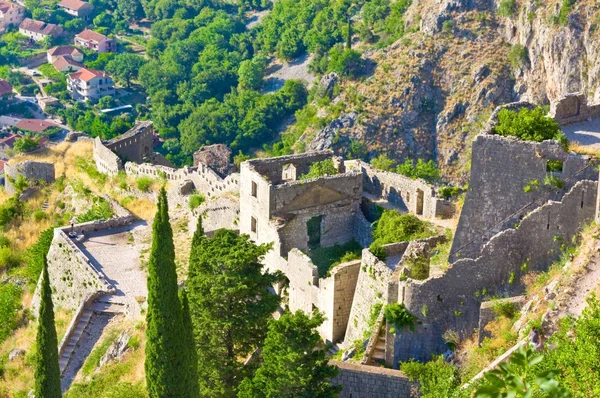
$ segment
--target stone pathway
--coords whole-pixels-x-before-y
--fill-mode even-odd
[[[592,119],[592,120],[565,126],[561,128],[567,137],[569,141],[574,141],[585,147],[589,147],[595,150],[600,150],[600,119]]]
[[[114,304],[121,304],[127,307],[125,311],[135,311],[136,305],[136,298],[147,298],[146,273],[141,269],[140,254],[144,248],[135,237],[146,232],[149,227],[145,222],[137,222],[131,225],[112,229],[103,230],[86,234],[86,239],[76,244],[92,262],[95,267],[106,275],[108,281],[117,289],[117,293],[113,297],[98,301],[110,302]],[[129,314],[135,316],[139,314]]]

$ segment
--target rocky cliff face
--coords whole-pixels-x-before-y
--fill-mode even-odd
[[[309,149],[334,148],[339,154],[346,150],[351,139],[366,144],[368,159],[383,153],[400,162],[407,157],[437,160],[447,181],[464,182],[468,179],[470,143],[496,106],[504,103],[523,100],[545,105],[567,93],[579,91],[586,93],[591,101],[600,101],[599,74],[599,44],[596,31],[600,25],[599,8],[594,2],[581,0],[561,14],[561,7],[566,0],[528,0],[517,2],[513,14],[507,17],[496,15],[501,0],[424,0],[414,2],[405,16],[407,29],[414,30],[388,48],[366,52],[364,56],[376,64],[373,74],[360,82],[343,82],[340,97],[333,101],[343,104],[343,115],[318,132],[303,137]],[[562,22],[558,22],[559,16],[564,14]]]

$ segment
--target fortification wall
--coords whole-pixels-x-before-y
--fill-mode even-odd
[[[487,330],[486,326],[491,322],[495,320],[499,315],[495,310],[495,306],[501,304],[512,305],[516,314],[524,306],[527,301],[527,296],[516,296],[503,299],[482,302],[480,307],[478,331],[478,341],[480,345],[486,337],[491,337],[491,333]]]
[[[327,159],[332,158],[332,151],[320,151],[318,152],[310,152],[302,154],[285,156],[263,159],[250,160],[246,162],[248,168],[251,168],[264,178],[268,180],[271,184],[276,185],[283,183],[283,167],[290,164],[295,167],[295,173],[297,178],[309,171],[310,166],[315,162]]]
[[[154,138],[154,132],[152,122],[146,121],[144,122],[139,122],[131,129],[119,137],[118,137],[105,143],[105,147],[114,152],[122,159],[126,162],[142,163],[153,154]]]
[[[392,280],[393,270],[389,268],[386,264],[373,255],[368,249],[364,249],[362,253],[361,265],[351,310],[345,336],[345,342],[350,344],[357,340],[364,340],[364,333],[367,329],[369,320],[373,306],[378,303],[386,304],[387,300],[388,284]],[[401,255],[404,249],[408,246],[408,242],[402,242],[406,244],[397,247],[397,255]]]
[[[204,231],[208,233],[224,228],[234,230],[238,228],[240,208],[239,199],[227,196],[223,196],[204,203],[192,212],[193,217],[191,223],[190,221],[191,233],[193,234],[197,225],[196,220],[198,216],[202,216],[202,222]]]
[[[337,366],[339,370],[338,376],[333,379],[331,383],[344,386],[339,398],[407,398],[418,397],[418,384],[411,382],[402,372],[395,370],[377,367],[353,364],[342,362],[333,361],[329,363]]]
[[[572,93],[564,96],[557,101],[552,103],[549,116],[553,117],[561,126],[586,121],[586,120],[600,117],[600,104],[589,105],[585,95],[581,93]]]
[[[99,137],[96,137],[93,142],[93,154],[96,166],[99,171],[106,174],[112,175],[116,175],[120,171],[124,169],[122,160],[113,152],[104,145]]]
[[[106,280],[103,275],[96,270],[88,259],[66,234],[63,230],[56,228],[54,232],[54,237],[47,257],[48,263],[48,270],[53,296],[53,303],[56,308],[62,308],[68,310],[77,310],[83,301],[99,292],[109,292],[114,289]],[[41,276],[31,305],[32,313],[37,314],[40,300],[39,292]]]
[[[44,181],[49,183],[55,181],[55,172],[54,165],[50,163],[27,160],[13,165],[5,164],[4,173],[5,171],[5,191],[9,194],[17,193],[12,181],[16,180],[20,175],[26,178],[30,182]]]
[[[566,153],[556,141],[533,142],[493,135],[478,135],[472,145],[472,162],[469,186],[451,250],[450,261],[454,261],[460,258],[474,258],[478,256],[484,243],[488,241],[493,235],[515,224],[523,216],[548,200],[559,200],[577,181],[586,180],[598,181],[598,174],[590,157]],[[562,173],[555,173],[565,184],[564,190],[543,184],[547,173],[547,163],[550,159],[563,162]]]
[[[411,313],[419,318],[422,324],[418,325],[415,332],[405,330],[395,336],[394,365],[406,359],[428,360],[431,355],[445,351],[445,343],[441,335],[448,330],[456,331],[463,339],[478,327],[480,303],[488,297],[508,297],[521,294],[524,289],[520,277],[531,271],[544,271],[560,257],[561,245],[569,243],[583,224],[594,219],[595,214],[598,185],[596,181],[580,181],[559,201],[551,201],[529,213],[515,229],[511,228],[498,233],[482,248],[480,257],[473,259],[461,259],[453,263],[445,274],[422,281],[409,280],[400,282],[398,302],[403,302]]]
[[[446,217],[451,215],[453,207],[450,203],[436,196],[436,192],[433,186],[424,181],[419,179],[415,180],[400,174],[383,171],[376,169],[367,163],[357,160],[345,161],[346,169],[350,171],[354,170],[361,171],[363,178],[363,185],[364,191],[379,198],[386,200],[401,210],[406,211],[429,218],[442,217]]]

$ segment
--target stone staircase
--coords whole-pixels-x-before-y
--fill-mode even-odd
[[[60,373],[63,374],[78,347],[84,338],[87,329],[94,314],[117,314],[125,312],[125,303],[122,297],[114,295],[105,295],[98,298],[84,308],[75,326],[72,330],[66,341],[59,360]]]
[[[66,345],[59,359],[59,367],[62,375],[67,366],[82,336],[86,329],[93,314],[92,310],[88,308],[83,310],[82,314],[80,316],[76,326],[68,338]]]
[[[370,358],[369,365],[375,365],[377,366],[385,364],[385,360],[386,354],[385,350],[386,340],[386,328],[385,326],[380,329],[380,331],[376,341]]]

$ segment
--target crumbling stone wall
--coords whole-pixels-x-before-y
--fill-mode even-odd
[[[494,307],[497,305],[506,303],[513,306],[515,313],[520,311],[527,301],[526,296],[516,296],[503,299],[482,302],[480,307],[478,333],[478,341],[480,345],[486,337],[491,337],[491,333],[485,328],[488,324],[496,319],[500,315],[496,313]]]
[[[116,175],[120,171],[124,169],[122,160],[111,150],[104,145],[99,137],[96,137],[93,142],[93,155],[97,169],[101,172],[107,174],[112,175]]]
[[[5,191],[9,194],[13,194],[17,192],[12,182],[18,178],[18,176],[22,176],[31,182],[36,182],[43,181],[49,183],[53,182],[55,179],[55,172],[54,165],[50,163],[27,160],[13,165],[5,164],[4,173],[5,171]]]
[[[77,310],[87,298],[101,292],[109,293],[114,289],[100,272],[92,265],[90,261],[66,234],[67,227],[55,229],[52,243],[47,257],[48,263],[48,270],[53,296],[54,307],[69,310]],[[31,305],[32,312],[36,315],[39,308],[40,298],[41,276]]]
[[[320,151],[316,152],[311,152],[299,155],[293,155],[277,157],[265,159],[260,159],[250,160],[246,162],[248,167],[254,170],[265,179],[275,186],[285,182],[283,178],[283,172],[284,166],[293,165],[295,169],[295,174],[297,178],[304,174],[308,173],[310,166],[315,162],[329,159],[333,156],[331,151]]]
[[[600,104],[589,105],[585,95],[581,93],[572,93],[564,96],[557,101],[551,104],[550,113],[549,115],[555,119],[561,126],[585,121],[589,119],[600,117]]]
[[[332,380],[333,384],[344,386],[339,398],[405,398],[418,397],[418,384],[411,382],[402,372],[395,370],[377,367],[353,364],[342,362],[332,361],[331,364],[336,365],[340,371],[337,377]]]
[[[490,297],[508,297],[521,294],[524,289],[520,277],[531,271],[544,271],[560,257],[561,245],[570,243],[581,226],[595,218],[598,182],[585,180],[578,182],[563,196],[562,201],[550,201],[525,216],[516,229],[510,228],[498,233],[482,248],[480,256],[475,259],[461,259],[453,263],[445,274],[422,281],[408,280],[399,282],[399,302],[403,302],[411,313],[423,323],[417,326],[415,332],[403,331],[395,336],[394,367],[398,362],[412,358],[425,361],[434,353],[442,353],[446,348],[442,335],[446,330],[453,330],[462,338],[470,335],[479,324],[479,310],[481,302]]]
[[[354,170],[362,172],[363,178],[363,185],[364,191],[375,197],[384,199],[400,209],[406,211],[429,218],[442,217],[448,217],[452,215],[454,206],[449,202],[441,198],[437,197],[437,192],[433,186],[422,180],[414,180],[400,174],[378,170],[367,163],[359,160],[345,161],[346,170],[350,171]]]
[[[193,234],[197,225],[197,217],[201,216],[203,227],[205,233],[210,233],[222,228],[234,230],[238,229],[239,217],[239,199],[229,196],[223,196],[204,203],[192,212],[193,216],[190,225],[190,233]]]
[[[216,172],[222,177],[225,177],[233,171],[233,166],[230,161],[231,151],[225,144],[216,144],[214,145],[204,146],[193,154],[193,165],[196,167],[202,164],[209,167]]]
[[[287,263],[282,270],[289,280],[289,306],[291,311],[301,310],[307,313],[311,313],[313,308],[317,308],[324,313],[326,319],[318,330],[322,337],[330,342],[341,341],[345,333],[352,304],[360,267],[360,260],[353,261],[338,265],[330,271],[330,276],[323,278],[319,278],[318,270],[309,257],[297,249],[292,249],[289,254]]]
[[[125,133],[118,137],[106,142],[105,146],[125,162],[143,163],[147,159],[152,156],[154,144],[154,129],[151,121],[145,121],[141,122],[137,122],[134,127]]]
[[[549,200],[558,200],[577,182],[583,180],[598,180],[598,174],[590,157],[567,153],[556,141],[545,141],[541,143],[520,140],[516,138],[493,135],[478,135],[472,145],[472,158],[471,175],[468,189],[451,250],[450,261],[454,261],[460,258],[474,258],[478,256],[484,243],[497,233],[518,223],[523,216]],[[563,162],[562,173],[556,174],[565,184],[564,190],[544,185],[548,160],[557,160]]]

